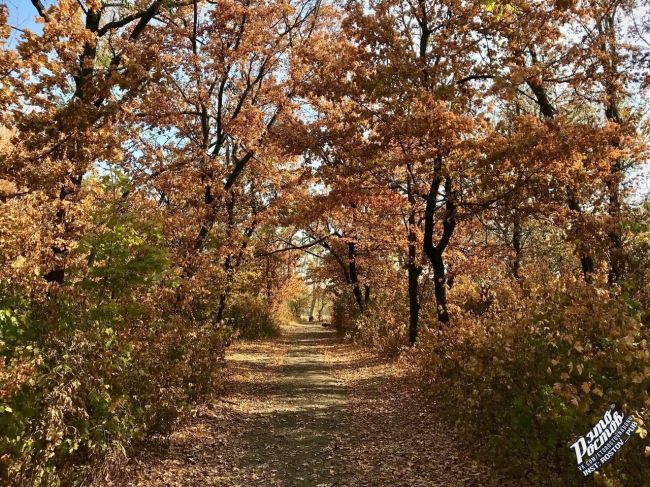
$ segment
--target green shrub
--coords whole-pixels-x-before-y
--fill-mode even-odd
[[[175,280],[159,227],[153,219],[108,207],[96,215],[103,222],[98,231],[89,233],[70,257],[71,264],[65,284],[51,289],[41,300],[30,295],[29,290],[13,286],[0,289],[0,353],[2,360],[0,398],[0,473],[3,483],[43,485],[72,485],[89,478],[100,464],[119,461],[133,441],[148,433],[169,431],[179,413],[195,398],[208,390],[215,371],[221,366],[227,330],[217,330],[208,322],[198,322],[173,311]]]

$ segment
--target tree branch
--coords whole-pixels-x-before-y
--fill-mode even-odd
[[[45,21],[49,21],[49,15],[48,15],[44,6],[41,1],[42,0],[30,0],[37,11],[40,17],[42,17]]]

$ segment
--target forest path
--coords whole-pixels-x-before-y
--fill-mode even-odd
[[[192,418],[170,436],[167,447],[155,452],[145,452],[127,468],[128,486],[329,486],[470,486],[503,485],[488,470],[472,460],[445,426],[421,406],[404,380],[405,367],[342,342],[333,331],[318,324],[294,324],[286,326],[280,339],[235,344],[227,354],[226,383],[213,399],[196,410]]]
[[[262,417],[245,436],[250,447],[242,460],[242,467],[246,469],[260,469],[260,483],[267,486],[271,480],[279,485],[314,486],[336,485],[341,473],[342,461],[336,450],[341,448],[342,440],[340,433],[348,430],[342,408],[346,401],[345,385],[333,376],[330,363],[321,349],[333,340],[333,333],[319,325],[295,325],[286,329],[283,342],[285,349],[274,380],[267,383],[265,405]],[[245,367],[247,354],[235,354],[230,359]],[[253,364],[259,363],[258,356]]]

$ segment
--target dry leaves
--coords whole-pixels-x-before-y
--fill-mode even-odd
[[[145,450],[128,468],[128,486],[324,486],[505,485],[487,468],[474,461],[466,448],[454,439],[453,428],[440,422],[432,410],[423,406],[413,392],[399,363],[385,360],[340,341],[332,332],[317,325],[293,325],[285,329],[283,339],[272,341],[236,344],[229,352],[228,361],[232,379],[184,425],[171,435],[168,448],[155,451]],[[111,485],[122,485],[115,479]]]

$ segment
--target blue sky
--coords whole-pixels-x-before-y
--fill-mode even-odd
[[[9,10],[9,24],[13,27],[21,29],[28,29],[36,32],[40,32],[41,26],[35,22],[36,11],[30,0],[0,0],[0,4],[5,4]],[[19,31],[13,30],[10,46],[14,45],[15,41],[20,35]],[[54,0],[43,0],[43,4],[47,6],[53,3]]]

